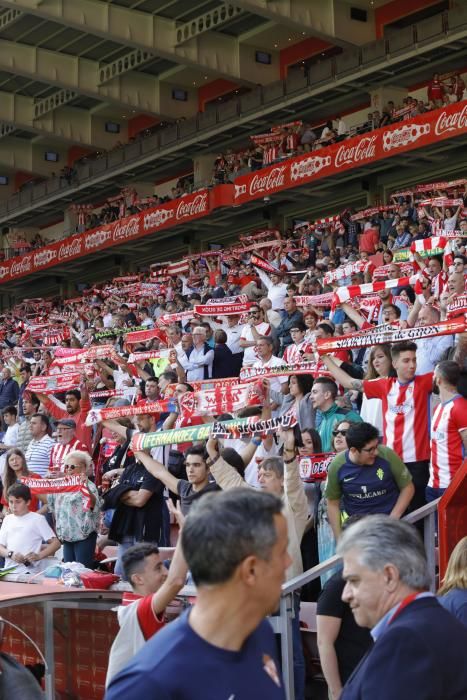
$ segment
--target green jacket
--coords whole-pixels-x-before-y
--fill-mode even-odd
[[[362,422],[362,419],[359,414],[351,410],[341,408],[335,403],[326,411],[317,411],[317,418],[316,422],[318,426],[318,431],[321,438],[323,452],[332,452],[332,431],[338,424],[344,420],[347,420],[357,422]]]

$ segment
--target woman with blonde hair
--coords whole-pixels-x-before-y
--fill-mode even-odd
[[[452,552],[447,566],[445,575],[438,593],[438,599],[441,605],[448,610],[463,623],[467,626],[467,535],[457,543]]]

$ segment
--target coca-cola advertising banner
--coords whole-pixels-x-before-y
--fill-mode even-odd
[[[467,102],[463,101],[366,134],[354,137],[314,152],[306,154],[237,178],[233,185],[220,185],[209,190],[205,189],[151,209],[146,210],[107,225],[75,235],[65,240],[56,242],[43,248],[0,264],[0,284],[26,276],[30,274],[143,236],[209,215],[215,209],[222,206],[237,206],[258,198],[291,188],[353,168],[467,133]]]
[[[0,263],[0,283],[20,278],[30,274],[116,245],[134,239],[205,216],[214,208],[210,202],[210,190],[205,189],[154,208],[145,210],[139,213],[51,244],[34,252]],[[224,191],[223,197],[216,196],[214,205],[231,204],[231,195],[226,203]]]
[[[234,204],[237,205],[315,180],[333,175],[342,171],[359,166],[431,144],[436,141],[454,137],[467,132],[467,102],[463,101],[413,118],[399,123],[339,142],[328,147],[267,167],[255,172],[239,177],[235,180]]]

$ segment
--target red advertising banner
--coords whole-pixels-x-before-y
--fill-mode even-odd
[[[359,135],[314,152],[305,154],[239,177],[235,181],[233,185],[220,185],[209,190],[204,189],[176,200],[68,238],[0,264],[0,284],[52,267],[143,236],[209,215],[218,206],[235,206],[347,170],[419,148],[467,133],[467,101],[462,101],[365,134]]]
[[[237,205],[315,180],[330,176],[342,171],[425,146],[440,140],[448,139],[467,132],[467,102],[463,101],[417,116],[412,119],[345,140],[314,152],[303,155],[236,178],[234,185],[234,204]]]
[[[204,189],[197,192],[111,223],[51,244],[34,252],[3,262],[0,266],[0,283],[23,277],[35,272],[64,263],[113,246],[128,241],[205,216],[212,210],[209,190]],[[216,197],[216,207],[225,200],[225,192],[223,197]]]

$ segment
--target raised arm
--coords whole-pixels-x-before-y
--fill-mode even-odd
[[[165,467],[164,465],[154,459],[147,453],[143,451],[135,452],[136,459],[142,463],[149,473],[151,473],[154,477],[158,479],[171,491],[176,494],[178,493],[178,485],[179,479],[175,478]]]
[[[337,365],[333,358],[329,355],[322,355],[321,359],[326,367],[332,375],[336,381],[346,389],[359,391],[363,391],[363,381],[359,379],[354,379]]]

